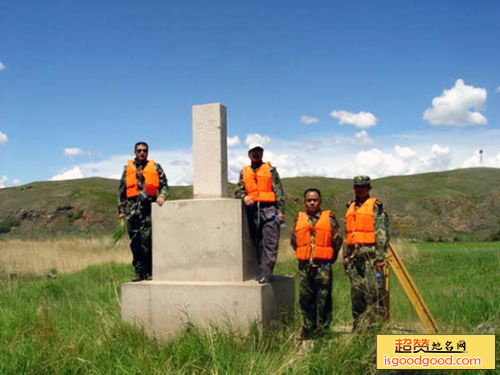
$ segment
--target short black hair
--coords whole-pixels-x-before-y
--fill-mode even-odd
[[[304,191],[304,198],[306,197],[307,193],[312,192],[316,192],[321,200],[321,193],[319,189],[315,188],[309,188]]]
[[[149,147],[147,143],[142,141],[140,141],[136,143],[134,147],[134,152],[137,148],[137,146],[142,145],[146,146],[146,147],[149,151]]]

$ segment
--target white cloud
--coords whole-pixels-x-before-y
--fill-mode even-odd
[[[416,152],[412,149],[408,147],[402,147],[398,145],[397,144],[394,148],[396,155],[402,158],[407,158],[412,157],[416,155]]]
[[[483,109],[485,105],[487,97],[487,93],[486,89],[465,85],[463,79],[458,79],[455,84],[451,89],[445,89],[441,96],[437,97],[432,100],[432,107],[425,110],[423,118],[433,125],[450,125],[454,126],[475,125],[485,125],[488,121],[486,117],[478,111]],[[474,109],[477,111],[470,111]]]
[[[364,146],[373,145],[374,141],[370,138],[367,132],[363,130],[357,133],[355,133],[354,138],[352,141],[352,144],[358,146]]]
[[[63,151],[65,156],[69,156],[70,157],[80,155],[84,154],[83,153],[83,151],[79,148],[75,147],[71,147],[69,148],[64,148],[64,150]]]
[[[310,124],[319,122],[319,119],[315,117],[306,115],[302,115],[300,119],[301,123],[307,124],[308,125]]]
[[[441,171],[449,169],[451,162],[451,151],[449,147],[443,147],[437,144],[434,144],[431,149],[431,155],[429,156],[421,157],[417,166],[414,172],[420,173],[437,171]]]
[[[0,176],[0,189],[3,188],[17,186],[21,184],[21,182],[20,180],[16,178],[9,180],[10,179],[6,176]]]
[[[81,168],[77,166],[73,168],[65,171],[60,174],[55,175],[49,180],[53,181],[66,180],[77,179],[87,177],[82,173]]]
[[[257,133],[253,133],[255,134],[247,134],[245,141],[245,145],[249,145],[253,143],[258,143],[265,147],[267,145],[272,142],[270,137],[265,135],[261,135]]]
[[[375,148],[374,149],[359,152],[356,156],[355,165],[356,174],[364,174],[376,177],[391,175],[397,175],[406,173],[407,168],[402,160],[395,157],[392,154],[384,152]]]
[[[17,186],[21,184],[21,180],[20,180],[17,178],[15,178],[11,180],[8,179],[7,176],[1,176],[0,179],[0,189],[2,189],[8,187]]]
[[[6,134],[5,134],[0,131],[0,145],[2,145],[8,142],[8,138]]]
[[[485,152],[483,152],[482,157],[482,162],[480,155],[479,150],[475,150],[471,156],[463,162],[461,166],[462,168],[481,167],[485,167],[500,168],[500,152],[495,156],[490,156]]]
[[[6,177],[8,176],[1,176],[0,179],[0,188],[3,188],[17,186],[21,184],[21,181],[17,178],[16,178],[9,180],[10,179]]]
[[[5,68],[6,70],[6,67],[2,61],[0,61],[0,71],[4,70]]]
[[[331,117],[339,119],[339,124],[350,124],[362,129],[366,129],[375,126],[378,120],[372,113],[362,111],[358,113],[352,113],[347,111],[341,110],[334,110],[329,113]]]
[[[232,137],[227,137],[227,146],[229,147],[233,147],[241,144],[241,141],[239,137],[238,136],[234,136]]]
[[[495,92],[500,94],[500,86],[496,88],[495,91]]]

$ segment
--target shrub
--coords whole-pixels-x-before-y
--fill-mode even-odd
[[[6,218],[0,222],[0,234],[4,233],[8,233],[11,229],[13,227],[20,226],[20,222],[18,219],[12,218]]]

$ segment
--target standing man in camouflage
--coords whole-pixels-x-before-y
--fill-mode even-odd
[[[312,187],[304,191],[304,201],[305,211],[299,212],[295,220],[295,225],[291,240],[291,245],[295,251],[298,262],[300,278],[300,305],[303,317],[303,323],[299,339],[307,339],[316,334],[320,335],[328,331],[332,318],[332,265],[336,260],[343,241],[339,231],[339,225],[334,214],[330,211],[321,209],[321,191]]]
[[[343,260],[344,267],[349,277],[351,285],[351,296],[353,321],[353,331],[362,328],[370,328],[373,324],[381,321],[385,314],[384,299],[385,291],[384,287],[385,283],[383,269],[386,265],[385,258],[389,241],[389,228],[388,217],[384,211],[382,202],[377,198],[372,198],[368,195],[371,188],[371,182],[369,176],[356,176],[353,181],[355,197],[347,206],[348,208],[345,216],[346,232]]]
[[[256,279],[260,284],[270,282],[277,257],[280,233],[280,223],[285,221],[284,208],[284,194],[282,184],[278,172],[269,162],[262,162],[264,147],[257,143],[249,144],[248,154],[251,164],[244,167],[241,171],[235,197],[242,199],[247,211],[250,231],[257,252],[258,274]]]
[[[148,155],[148,145],[144,142],[137,142],[134,148],[135,160],[129,160],[122,175],[119,187],[119,199],[118,206],[119,218],[126,218],[129,236],[131,241],[130,246],[133,257],[132,263],[135,268],[135,276],[131,281],[152,280],[152,244],[151,211],[152,202],[156,202],[160,207],[167,198],[168,190],[167,179],[163,170],[159,164],[147,159]]]

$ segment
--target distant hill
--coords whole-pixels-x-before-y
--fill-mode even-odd
[[[393,235],[413,239],[434,241],[473,240],[486,240],[500,236],[500,169],[486,168],[474,168],[406,176],[389,177],[373,180],[371,195],[380,197],[389,216]],[[91,235],[112,234],[116,224],[116,211],[118,181],[104,178],[88,178],[76,180],[37,182],[18,187],[0,189],[0,238],[40,238],[67,235]],[[342,220],[347,202],[353,198],[352,180],[316,177],[283,178],[286,198],[287,230],[284,235],[292,229],[294,216],[302,207],[302,195],[305,188],[316,187],[322,191],[323,208],[332,209]],[[171,199],[189,199],[192,195],[192,187],[171,187],[170,194]]]

